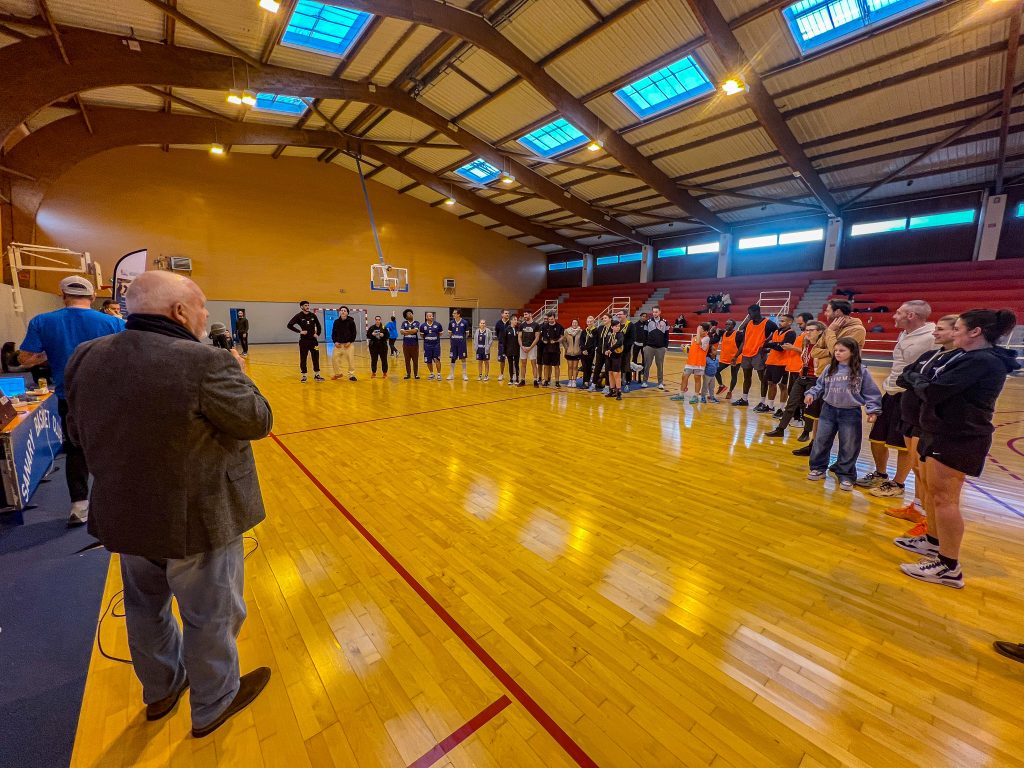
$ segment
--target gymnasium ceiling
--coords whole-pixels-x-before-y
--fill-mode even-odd
[[[275,15],[245,0],[0,0],[0,90],[0,118],[16,112],[2,98],[4,90],[54,80],[52,99],[0,126],[12,127],[0,167],[36,179],[53,175],[70,161],[69,144],[98,150],[130,143],[205,149],[216,140],[232,152],[297,157],[354,169],[359,154],[369,178],[542,251],[582,248],[732,227],[744,222],[811,213],[838,213],[852,204],[944,191],[1000,187],[1024,178],[1024,111],[1019,47],[1021,0],[938,0],[823,49],[802,54],[781,12],[790,2],[754,0],[336,0],[329,2],[374,14],[344,59],[282,45],[282,35],[297,0],[284,0]],[[734,96],[715,91],[649,118],[638,118],[613,91],[690,54],[715,86],[738,76],[749,89]],[[543,159],[520,143],[519,137],[562,116],[603,146]],[[300,116],[269,113],[225,102],[231,84],[307,98],[312,105]],[[479,186],[452,172],[480,156],[516,179]]]

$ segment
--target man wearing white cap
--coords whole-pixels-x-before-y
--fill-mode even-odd
[[[83,452],[67,439],[67,418],[68,408],[64,391],[64,369],[71,356],[80,343],[125,330],[125,320],[91,309],[96,292],[91,282],[83,276],[68,276],[59,283],[65,307],[61,309],[31,318],[20,352],[20,363],[27,366],[36,365],[45,360],[50,364],[64,438],[63,448],[66,456],[66,478],[72,504],[68,522],[69,527],[84,525],[88,517],[88,484],[89,472]]]

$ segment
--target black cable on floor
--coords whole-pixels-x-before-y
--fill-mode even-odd
[[[115,656],[106,652],[102,643],[102,632],[104,620],[108,617],[117,618],[125,618],[124,610],[118,611],[118,607],[123,607],[124,600],[123,595],[123,589],[112,595],[98,623],[96,637],[99,653],[105,658],[112,661],[132,665],[132,660]],[[243,554],[243,561],[249,558],[260,546],[258,541],[254,536],[243,536],[243,541],[247,540],[253,542],[253,547]]]

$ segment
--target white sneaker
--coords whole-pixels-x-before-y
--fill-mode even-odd
[[[478,378],[477,376],[478,381],[482,381],[483,379],[482,374],[478,374]]]
[[[596,388],[594,384],[589,385],[587,392],[595,392],[596,390]]]
[[[924,559],[912,564],[901,564],[900,569],[907,575],[918,580],[947,586],[961,590],[964,586],[962,570],[959,564],[953,569],[949,568],[936,557],[935,559]]]
[[[497,381],[501,382],[502,381],[504,380],[504,374],[499,374]]]
[[[463,374],[463,378],[462,376],[463,381],[468,382],[469,380],[469,378],[467,374]]]
[[[648,385],[646,381],[645,381],[641,383],[641,388],[647,388]]]
[[[930,557],[938,554],[938,546],[929,542],[926,535],[921,535],[912,537],[908,536],[898,537],[892,541],[895,545],[905,550]]]
[[[434,374],[432,373],[430,373],[427,378],[427,380],[433,380],[434,378]]]
[[[71,504],[70,512],[67,524],[68,527],[78,527],[86,524],[88,519],[89,502],[87,501],[78,501]]]
[[[658,389],[664,391],[665,389],[664,385],[662,384],[658,384]]]
[[[602,389],[602,394],[607,394],[610,392],[610,388],[607,386]]]
[[[489,376],[485,376],[483,379],[484,382],[488,382],[490,380]]]
[[[637,372],[639,372],[643,370],[643,366],[641,364],[637,363],[630,363],[630,367],[632,371]]]
[[[453,373],[448,375],[446,380],[449,381],[453,381],[454,379],[454,375]]]

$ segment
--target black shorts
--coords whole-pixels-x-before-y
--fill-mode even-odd
[[[901,417],[901,408],[900,401],[902,393],[891,394],[887,393],[882,395],[881,406],[881,411],[873,425],[869,435],[869,440],[874,443],[883,443],[889,447],[899,450],[906,450],[905,442],[904,427]]]
[[[822,409],[824,401],[823,398],[818,398],[810,406],[803,409],[803,415],[805,419],[810,419],[812,420],[819,419]]]
[[[613,355],[606,358],[607,364],[607,371],[617,373],[622,371],[622,357],[617,355]]]
[[[974,436],[940,435],[922,432],[918,445],[918,453],[922,460],[934,460],[952,469],[962,472],[966,475],[976,477],[980,476],[992,443],[991,435]]]
[[[566,354],[565,357],[566,361],[576,361],[580,360],[581,355],[574,355]]]
[[[786,374],[785,365],[766,365],[764,371],[764,376],[767,382],[771,384],[777,384],[782,383]]]
[[[920,426],[916,425],[906,424],[904,421],[903,426],[903,433],[905,438],[920,438],[922,433]]]
[[[559,366],[561,361],[560,351],[557,345],[546,345],[540,350],[539,361],[540,365],[545,366]]]

